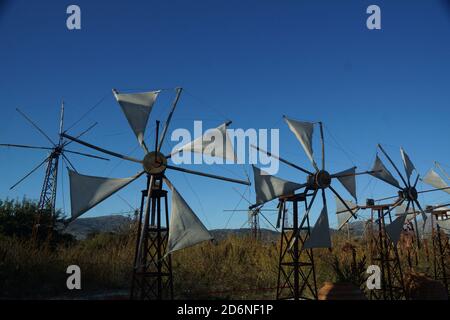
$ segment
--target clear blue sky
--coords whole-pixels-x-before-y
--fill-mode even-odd
[[[105,100],[70,132],[79,132],[96,120],[100,124],[84,139],[126,154],[136,148],[136,141],[111,93],[111,88],[122,90],[143,90],[181,86],[188,91],[181,98],[172,126],[191,128],[193,119],[206,119],[205,124],[212,127],[230,118],[235,128],[280,128],[281,155],[310,169],[302,149],[280,117],[284,114],[297,119],[321,121],[325,122],[329,170],[335,172],[356,165],[363,171],[371,166],[378,142],[384,144],[396,162],[400,164],[399,146],[404,147],[423,176],[435,160],[449,164],[450,74],[450,6],[447,1],[232,1],[56,1],[34,2],[16,0],[0,4],[0,90],[2,117],[0,142],[46,145],[46,141],[25,122],[14,109],[19,106],[56,139],[60,100],[66,100],[68,126],[106,95]],[[221,210],[233,209],[240,200],[232,185],[176,173],[169,173],[176,186],[208,228],[239,227],[245,222],[245,214],[236,213],[227,225],[230,215]],[[20,198],[24,195],[38,199],[44,171],[38,172],[12,192],[9,187],[46,156],[44,152],[30,150],[0,149],[0,197]],[[86,174],[115,177],[131,176],[140,167],[113,159],[108,163],[71,156],[78,170]],[[391,195],[395,190],[369,178],[363,177],[358,180],[359,198]],[[130,210],[119,197],[113,197],[85,215],[91,216]],[[82,9],[82,31],[69,31],[66,27],[66,6],[77,3]],[[366,27],[366,9],[371,3],[381,6],[382,30],[369,31]],[[69,212],[68,179],[66,169],[61,174],[57,205]],[[119,194],[137,207],[144,180],[139,180]],[[201,168],[217,174],[245,178],[244,169],[250,172],[250,167],[233,166],[229,168]],[[164,120],[169,97],[163,98],[153,114],[148,133],[157,118]],[[283,166],[278,176],[303,183],[304,175]],[[443,192],[423,197],[421,202],[448,201],[448,195]],[[330,214],[331,225],[335,224],[334,214]],[[73,144],[75,150],[89,151]],[[243,193],[247,188],[236,186]],[[138,148],[133,155],[141,156]]]

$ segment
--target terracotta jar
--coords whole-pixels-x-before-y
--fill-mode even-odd
[[[345,283],[343,282],[339,283],[325,282],[322,288],[318,291],[318,300],[367,300],[366,296],[363,293],[358,287],[350,283]]]

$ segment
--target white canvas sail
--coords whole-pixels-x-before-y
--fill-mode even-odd
[[[291,119],[284,117],[285,120],[289,128],[294,134],[297,138],[301,144],[306,154],[316,168],[316,164],[313,157],[313,150],[312,143],[314,127],[313,123],[306,122],[302,122]]]
[[[394,221],[385,227],[386,232],[393,243],[395,247],[396,246],[398,242],[405,223],[406,215],[402,215],[398,217],[394,220]]]
[[[356,187],[356,175],[355,177],[356,171],[356,167],[354,167],[347,170],[340,172],[336,174],[337,177],[340,182],[345,188],[353,197],[356,201],[357,200]]]
[[[307,249],[314,248],[331,248],[332,247],[329,228],[328,215],[327,209],[328,208],[324,207],[318,219],[311,232],[310,237],[306,241],[303,247]]]
[[[114,95],[128,121],[130,126],[135,134],[140,144],[143,143],[145,131],[149,117],[151,111],[160,91],[154,91],[138,93],[123,94],[117,93],[114,89],[113,91]]]
[[[72,220],[77,218],[84,213],[112,195],[138,178],[144,173],[142,172],[132,177],[126,178],[108,178],[92,176],[82,175],[72,170],[68,169],[69,173],[71,206],[71,214]]]
[[[190,152],[199,153],[213,157],[220,158],[224,160],[229,160],[229,162],[236,163],[238,162],[238,160],[229,136],[227,132],[227,124],[225,123],[216,128],[207,130],[202,136],[197,138],[178,149],[173,151],[172,155],[182,151],[185,152]]]
[[[404,148],[400,148],[401,155],[403,163],[408,179],[411,177],[412,173],[415,169],[415,167],[409,157],[403,149]]]
[[[344,200],[346,205],[351,209],[351,213],[341,200],[336,196],[335,195],[336,207],[336,212],[338,224],[338,228],[339,230],[357,213],[358,209],[357,205],[352,202],[352,201],[348,200]]]
[[[432,169],[429,170],[429,171],[423,179],[423,182],[434,187],[434,188],[441,189],[449,187],[446,182],[442,179],[438,173],[437,173]],[[449,193],[450,195],[450,189],[445,189],[442,191]]]
[[[256,197],[256,204],[262,204],[268,202],[281,196],[293,194],[297,190],[304,187],[304,184],[298,184],[293,182],[287,181],[277,177],[271,175],[253,165],[254,181]]]
[[[174,187],[168,184],[172,190],[171,213],[169,231],[167,254],[189,247],[193,246],[201,242],[214,239],[207,229]]]
[[[395,187],[400,188],[401,188],[398,181],[396,180],[385,166],[377,155],[373,166],[372,171],[374,171],[371,175]]]

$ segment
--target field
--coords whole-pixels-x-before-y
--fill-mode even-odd
[[[0,299],[65,299],[88,298],[96,296],[106,298],[110,294],[126,297],[131,281],[131,273],[135,242],[135,235],[132,228],[116,234],[99,234],[82,241],[59,245],[54,249],[37,248],[27,240],[4,236],[0,238]],[[244,236],[231,236],[216,243],[206,243],[174,253],[173,259],[175,299],[274,299],[277,282],[278,246],[277,242],[260,242]],[[360,239],[348,239],[342,234],[337,233],[333,235],[334,250],[320,249],[315,251],[318,288],[326,281],[339,281],[347,271],[347,277],[359,281],[364,281],[366,264],[363,258],[367,243]],[[66,267],[73,264],[80,266],[82,273],[82,290],[70,291],[66,289]],[[421,263],[413,270],[432,274],[432,264],[425,255],[420,257]],[[340,273],[332,266],[337,260],[341,264]],[[355,252],[355,260],[359,265],[351,266],[352,252]],[[405,273],[408,272],[405,259],[403,259]]]

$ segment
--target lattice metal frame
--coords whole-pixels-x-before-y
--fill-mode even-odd
[[[371,206],[372,229],[370,233],[371,237],[370,241],[371,255],[371,264],[379,266],[381,271],[381,289],[370,290],[370,299],[375,300],[400,300],[407,299],[403,274],[397,247],[393,245],[386,233],[385,228],[385,220],[386,215],[391,223],[392,221],[390,205]]]
[[[302,300],[317,299],[318,295],[317,288],[315,267],[313,249],[307,249],[303,246],[311,234],[309,217],[306,213],[308,210],[308,204],[307,197],[312,195],[306,192],[292,196],[280,198],[280,203],[279,207],[282,224],[277,286],[277,300],[286,300],[290,299],[297,300]],[[292,220],[293,219],[292,227],[286,226],[286,221],[285,216],[287,213],[286,206],[286,202],[291,202],[293,206]],[[299,203],[303,203],[305,208],[305,216],[301,222],[299,222]]]
[[[166,251],[168,240],[169,221],[167,195],[167,191],[162,189],[162,177],[156,179],[152,187],[151,198],[151,202],[148,213],[144,214],[144,207],[145,199],[148,194],[148,190],[143,190],[137,230],[137,238],[131,289],[130,294],[130,299],[145,300],[152,300],[173,299],[173,280],[171,254],[163,258]],[[143,254],[139,254],[139,242],[141,238],[143,242],[141,248]],[[149,187],[150,177],[148,177],[147,188]],[[165,218],[165,223],[161,222]]]

